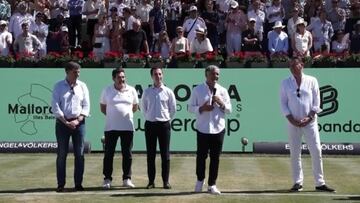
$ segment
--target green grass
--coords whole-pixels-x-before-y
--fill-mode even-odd
[[[225,154],[221,157],[219,174],[217,185],[222,192],[222,196],[215,196],[204,193],[197,194],[192,193],[196,179],[195,172],[195,156],[179,154],[171,156],[171,165],[170,180],[173,190],[164,190],[160,187],[150,190],[143,189],[147,185],[146,156],[141,154],[133,155],[133,183],[138,187],[134,189],[127,189],[120,187],[122,174],[121,167],[121,162],[119,154],[115,157],[113,179],[114,189],[105,191],[101,188],[102,180],[102,154],[86,154],[84,182],[85,192],[68,192],[59,194],[54,192],[56,185],[55,162],[56,154],[0,154],[0,202],[147,202],[169,202],[173,203],[182,202],[270,202],[276,203],[281,202],[360,202],[360,156],[328,156],[324,158],[325,179],[329,185],[337,189],[337,193],[333,194],[314,192],[314,184],[311,167],[311,161],[309,156],[303,156],[303,166],[305,174],[304,191],[299,193],[291,193],[287,191],[291,186],[290,161],[287,156],[269,156]],[[73,156],[69,153],[67,172],[67,188],[73,188]],[[160,163],[160,158],[158,154],[157,161],[157,169],[156,186],[162,186]]]

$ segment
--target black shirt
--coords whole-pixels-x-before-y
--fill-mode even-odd
[[[136,32],[133,30],[128,30],[130,31],[126,31],[123,35],[124,41],[123,47],[126,51],[126,53],[132,53],[137,54],[144,50],[143,43],[147,40],[146,35],[146,33],[142,30],[138,31],[140,32]]]

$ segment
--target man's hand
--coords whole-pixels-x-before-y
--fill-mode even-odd
[[[216,103],[221,107],[224,107],[225,105],[223,101],[221,100],[219,96],[214,95],[212,98],[213,104]]]
[[[310,117],[308,116],[300,120],[300,127],[304,127],[308,125],[313,119]]]
[[[214,108],[214,106],[209,104],[208,100],[207,102],[205,102],[201,107],[200,105],[199,112],[200,114],[205,111],[212,111]]]

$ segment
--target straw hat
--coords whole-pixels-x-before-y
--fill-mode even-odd
[[[273,29],[278,28],[282,28],[282,29],[286,27],[281,23],[283,22],[279,21],[276,21],[273,27]]]
[[[296,26],[302,24],[304,24],[304,26],[307,26],[307,22],[303,20],[305,19],[301,18],[298,18],[298,19],[295,23]]]

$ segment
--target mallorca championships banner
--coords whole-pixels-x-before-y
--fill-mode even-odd
[[[238,152],[244,149],[249,152],[253,152],[253,143],[287,143],[286,119],[281,114],[279,102],[279,88],[281,80],[290,75],[289,69],[222,69],[220,75],[220,84],[228,89],[233,109],[233,113],[227,116],[227,132],[224,140],[223,151]],[[52,90],[54,83],[65,78],[64,68],[52,69],[11,69],[1,68],[0,73],[0,88],[1,92],[0,109],[0,148],[18,146],[14,144],[1,144],[1,142],[56,142],[54,131],[55,121],[50,109]],[[318,78],[321,89],[321,95],[323,111],[320,115],[319,120],[321,139],[323,143],[360,143],[360,90],[358,92],[360,69],[306,69],[305,72]],[[174,91],[177,101],[177,111],[176,116],[172,123],[171,151],[196,151],[196,134],[193,130],[194,126],[194,115],[188,112],[188,104],[192,89],[196,85],[205,82],[204,69],[164,69],[164,83]],[[113,83],[111,76],[111,69],[82,69],[80,79],[88,85],[91,99],[91,116],[86,119],[86,141],[90,143],[92,150],[102,150],[101,139],[103,135],[104,117],[99,108],[99,98],[103,88]],[[140,99],[143,92],[152,82],[148,69],[126,69],[127,83],[136,88]],[[136,131],[134,138],[134,151],[145,151],[144,120],[142,113],[137,111],[134,120]],[[249,144],[244,148],[241,143],[242,136],[249,140]],[[44,144],[35,146],[48,146]]]

